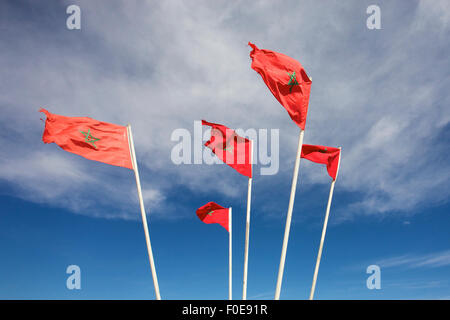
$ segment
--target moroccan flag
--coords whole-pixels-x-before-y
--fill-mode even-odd
[[[202,120],[202,125],[211,126],[211,137],[205,144],[205,146],[211,149],[214,154],[225,163],[233,168],[240,173],[250,178],[252,177],[252,166],[250,157],[251,153],[252,144],[251,140],[239,136],[235,131],[220,124],[212,123]]]
[[[214,223],[218,223],[228,231],[229,231],[229,208],[225,208],[213,202],[210,202],[205,205],[197,209],[196,213],[200,220],[208,224]]]
[[[326,164],[328,173],[333,180],[335,180],[338,168],[340,155],[340,149],[338,148],[328,147],[315,145],[311,145],[303,144],[302,148],[301,157],[317,163]]]
[[[53,114],[42,108],[38,111],[45,113],[47,117],[45,123],[45,127],[42,139],[44,143],[55,143],[63,149],[69,152],[75,153],[88,159],[98,161],[117,166],[133,169],[126,127],[99,121],[88,117],[69,117]]]
[[[251,68],[260,74],[263,80],[274,96],[287,111],[294,122],[304,131],[305,125],[307,115],[310,92],[311,84],[312,83],[301,64],[292,58],[283,54],[268,50],[260,49],[255,45],[249,42],[248,44],[254,49],[249,53],[252,60]]]

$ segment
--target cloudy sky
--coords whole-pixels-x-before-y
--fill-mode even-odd
[[[176,143],[170,139],[175,129],[184,128],[194,134],[194,121],[204,119],[234,128],[279,130],[279,171],[274,175],[258,175],[261,164],[257,163],[253,185],[248,297],[263,299],[273,298],[299,129],[266,88],[259,75],[250,68],[248,40],[260,47],[281,52],[299,60],[313,81],[304,143],[342,147],[342,158],[316,294],[317,299],[428,298],[450,298],[449,217],[449,160],[450,116],[448,88],[450,11],[445,1],[376,1],[381,10],[381,30],[368,30],[366,9],[374,1],[166,1],[73,1],[3,1],[0,5],[0,107],[2,111],[0,139],[0,244],[2,255],[0,298],[154,298],[147,260],[134,178],[130,170],[90,161],[41,142],[44,115],[37,112],[40,107],[65,116],[87,116],[106,122],[132,126],[144,197],[163,298],[226,299],[227,238],[219,227],[199,223],[194,210],[210,200],[235,209],[234,296],[240,297],[247,180],[225,165],[187,164],[175,165],[170,154]],[[317,251],[330,181],[323,167],[302,160],[281,298],[306,299]],[[77,263],[85,275],[83,289],[76,292],[65,289],[65,266]],[[383,277],[381,290],[368,290],[365,285],[367,265],[380,264]],[[81,8],[81,30],[68,30],[66,8],[73,3]],[[198,273],[202,265],[212,270],[206,274]]]

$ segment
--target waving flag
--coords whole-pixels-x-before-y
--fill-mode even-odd
[[[251,68],[260,74],[263,80],[274,96],[287,111],[293,121],[304,131],[305,125],[307,115],[310,92],[311,84],[312,83],[301,64],[298,61],[283,54],[268,50],[260,49],[255,45],[249,42],[248,44],[254,49],[249,53],[252,60]]]
[[[130,151],[127,131],[127,127],[103,122],[87,117],[70,117],[53,114],[43,108],[38,111],[45,113],[47,117],[45,123],[45,127],[42,139],[44,143],[55,143],[66,151],[82,156],[88,159],[98,161],[112,165],[133,169]]]
[[[225,163],[233,168],[240,173],[250,178],[252,177],[251,150],[252,147],[251,140],[241,137],[233,130],[219,124],[208,122],[202,119],[202,125],[211,126],[211,139],[204,144],[211,149],[214,154]]]
[[[340,155],[340,149],[338,148],[328,147],[316,145],[310,145],[304,144],[302,148],[301,154],[301,158],[304,158],[314,162],[326,165],[328,173],[333,180],[335,180],[338,168],[339,161]]]
[[[196,213],[200,220],[207,224],[218,223],[228,231],[229,231],[229,208],[225,208],[213,202],[210,202],[205,205],[197,209]]]
[[[301,157],[317,163],[326,164],[328,173],[333,180],[331,182],[325,216],[319,248],[313,278],[309,300],[313,300],[319,268],[320,264],[329,217],[334,188],[337,176],[341,154],[341,148],[337,148],[314,145],[305,145],[302,146]]]

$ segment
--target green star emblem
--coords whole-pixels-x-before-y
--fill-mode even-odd
[[[212,216],[212,213],[215,211],[213,210],[214,211],[209,211],[207,214],[207,215]]]
[[[287,72],[290,78],[288,84],[290,87],[289,91],[290,93],[292,92],[292,88],[296,85],[299,85],[298,81],[297,81],[295,72],[294,70],[292,74],[291,74],[288,72]]]
[[[228,151],[232,152],[234,148],[232,147],[234,146],[230,146],[228,147],[224,146],[223,149],[223,151]]]
[[[80,133],[82,133],[85,138],[84,142],[85,141],[87,143],[92,144],[92,146],[96,149],[98,149],[96,145],[95,146],[95,142],[99,141],[101,139],[93,137],[90,132],[90,130],[89,128],[87,132],[80,131]]]

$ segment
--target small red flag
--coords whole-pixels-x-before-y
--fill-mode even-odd
[[[250,178],[252,177],[251,151],[252,145],[251,140],[239,136],[235,131],[220,124],[212,123],[202,120],[202,125],[211,126],[211,137],[205,144],[205,146],[211,149],[214,154],[225,163],[233,168],[240,173]]]
[[[303,144],[302,148],[301,157],[317,163],[326,164],[328,173],[333,180],[337,179],[336,178],[339,163],[340,153],[340,149],[338,148],[328,147],[316,145],[311,145]]]
[[[84,157],[88,159],[98,161],[112,165],[133,169],[126,127],[99,121],[88,117],[70,117],[53,114],[42,108],[38,111],[45,113],[47,117],[45,123],[45,127],[42,139],[44,143],[55,143],[63,149],[67,151]]]
[[[200,220],[208,224],[214,223],[218,223],[228,231],[229,231],[229,208],[225,208],[213,202],[210,202],[205,205],[197,209],[196,213]]]
[[[274,96],[287,111],[294,122],[304,131],[305,125],[307,115],[310,92],[312,82],[299,62],[289,56],[269,50],[260,49],[255,45],[249,42],[248,44],[254,49],[249,53],[252,60],[251,68],[260,74],[263,80]]]

